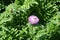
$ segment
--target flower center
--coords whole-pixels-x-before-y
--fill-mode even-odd
[[[38,18],[33,18],[35,20]]]

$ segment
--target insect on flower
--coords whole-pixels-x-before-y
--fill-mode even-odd
[[[37,16],[31,15],[28,19],[29,23],[33,24],[37,24],[39,22],[39,18]]]

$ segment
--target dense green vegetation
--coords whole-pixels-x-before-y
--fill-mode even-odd
[[[60,40],[60,0],[0,0],[0,40]],[[36,16],[40,19],[39,23],[34,25],[30,24],[28,20],[29,16],[32,16],[30,15],[35,15]]]

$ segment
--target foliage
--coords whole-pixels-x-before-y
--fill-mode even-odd
[[[55,1],[51,0],[15,0],[15,2],[14,3],[10,3],[6,8],[5,11],[0,14],[0,40],[60,40],[59,36],[60,38],[60,13],[59,10],[60,12],[59,8],[60,10],[60,5],[58,4],[57,6],[57,2],[60,2],[60,0],[53,0]],[[40,20],[38,24],[34,25],[32,25],[28,22],[28,18],[30,15],[34,15],[38,17]]]

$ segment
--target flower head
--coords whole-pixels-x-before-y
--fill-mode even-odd
[[[31,15],[28,19],[29,23],[33,24],[37,24],[39,22],[39,18],[37,16]]]

